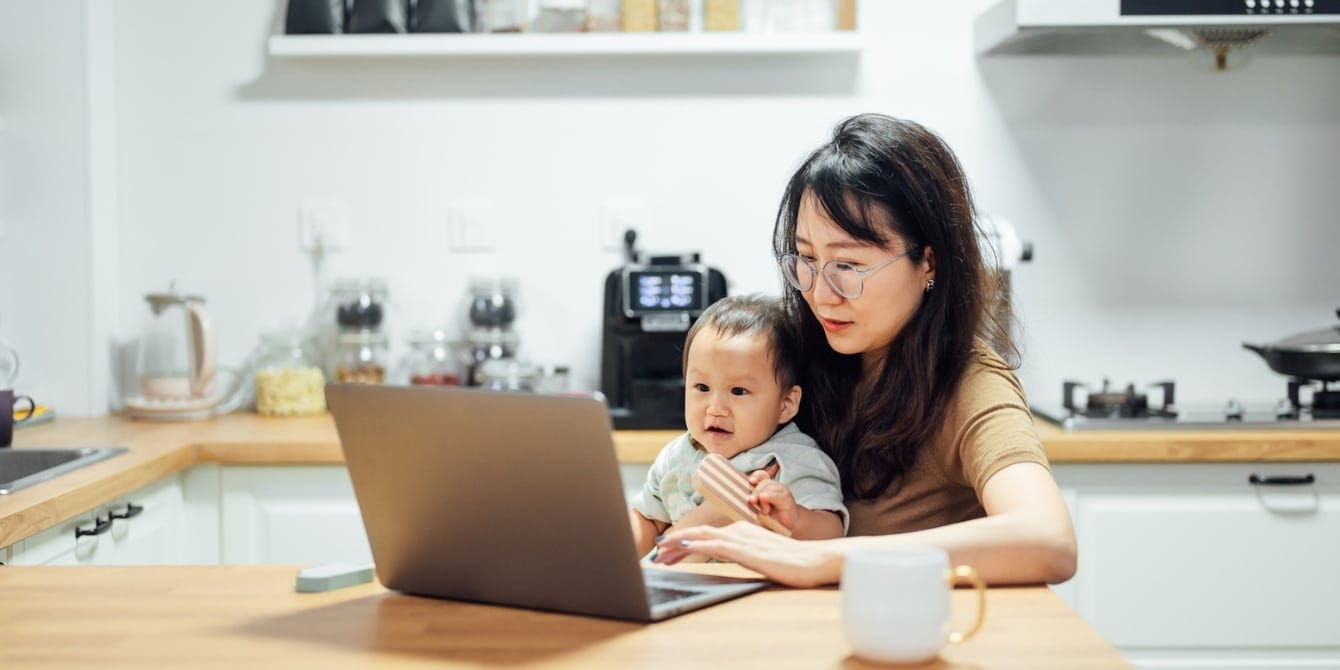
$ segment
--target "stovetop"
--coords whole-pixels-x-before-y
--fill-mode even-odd
[[[1325,383],[1292,378],[1288,383],[1287,396],[1274,404],[1245,404],[1230,398],[1220,405],[1204,404],[1181,407],[1175,403],[1175,384],[1171,381],[1162,381],[1137,389],[1133,384],[1114,390],[1106,379],[1100,387],[1091,387],[1080,382],[1064,381],[1062,408],[1033,408],[1034,415],[1056,424],[1066,431],[1107,430],[1291,430],[1340,429],[1340,413],[1334,406],[1340,392],[1329,390]],[[1150,391],[1154,392],[1154,400],[1150,400]]]

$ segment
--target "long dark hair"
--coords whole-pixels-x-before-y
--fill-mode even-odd
[[[927,247],[934,251],[935,284],[885,352],[883,365],[863,385],[861,356],[838,354],[827,343],[824,332],[799,292],[784,283],[784,303],[795,329],[802,362],[801,382],[806,400],[797,419],[802,429],[814,436],[838,464],[845,495],[850,499],[878,498],[911,468],[921,448],[936,436],[961,377],[972,358],[980,336],[1014,367],[1020,357],[1010,338],[1008,302],[995,302],[1002,296],[1000,276],[985,270],[968,183],[955,156],[941,138],[916,123],[876,114],[861,114],[838,123],[830,140],[809,155],[787,184],[774,229],[774,253],[794,253],[798,211],[807,192],[838,227],[855,240],[881,246],[902,243],[911,263],[923,263]]]

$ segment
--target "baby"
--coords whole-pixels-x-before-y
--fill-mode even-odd
[[[801,396],[792,338],[779,301],[761,296],[729,296],[706,309],[687,333],[684,351],[686,433],[668,444],[656,457],[642,491],[634,498],[630,519],[639,554],[649,553],[657,536],[676,523],[724,525],[731,520],[710,505],[693,489],[692,474],[708,453],[716,453],[728,459],[741,473],[764,469],[771,475],[755,488],[761,511],[787,527],[796,539],[823,539],[843,536],[848,519],[835,464],[810,437],[789,422],[798,412]]]

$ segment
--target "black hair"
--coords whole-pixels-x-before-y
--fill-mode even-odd
[[[807,400],[796,420],[802,429],[814,436],[837,463],[848,499],[871,499],[881,496],[911,468],[921,449],[933,440],[981,336],[1015,367],[1019,355],[1010,338],[1008,301],[1002,303],[1001,278],[985,270],[970,191],[961,166],[945,141],[919,124],[878,114],[862,114],[842,121],[834,128],[831,139],[811,153],[790,179],[781,202],[774,231],[774,254],[795,253],[797,220],[803,198],[812,197],[816,206],[852,239],[884,247],[900,246],[912,263],[923,263],[928,249],[933,250],[935,284],[884,353],[883,364],[863,377],[861,356],[836,353],[828,344],[824,332],[799,291],[784,283],[783,303],[790,317],[803,367],[800,378]]]

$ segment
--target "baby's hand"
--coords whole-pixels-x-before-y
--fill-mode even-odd
[[[794,530],[798,515],[798,506],[788,487],[772,478],[773,471],[766,470],[757,470],[749,475],[749,482],[754,485],[754,491],[749,497],[749,503],[759,509],[761,513],[772,518],[790,530]]]

